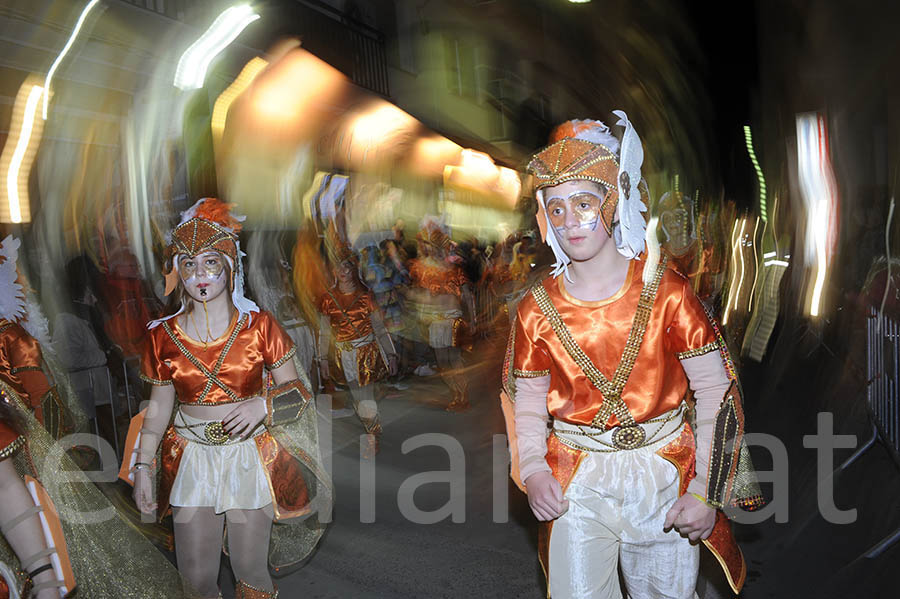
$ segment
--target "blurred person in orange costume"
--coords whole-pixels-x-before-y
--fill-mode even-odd
[[[513,401],[504,403],[514,456],[513,475],[526,492],[533,513],[540,522],[539,553],[552,597],[622,598],[619,570],[629,598],[694,598],[699,564],[698,540],[715,551],[736,593],[743,583],[746,568],[720,507],[736,504],[751,509],[761,504],[758,486],[719,485],[720,479],[736,480],[728,469],[739,457],[721,451],[723,438],[713,438],[716,419],[740,412],[740,395],[720,336],[684,278],[662,261],[644,258],[646,191],[640,172],[644,154],[640,140],[624,112],[616,112],[625,131],[621,142],[600,121],[570,121],[555,129],[549,146],[534,155],[527,168],[534,178],[540,228],[557,259],[551,276],[533,288],[518,305],[504,376],[506,392]],[[685,415],[688,390],[695,392],[697,426],[689,427]]]
[[[382,430],[375,398],[375,383],[397,373],[398,363],[397,354],[392,340],[385,327],[383,316],[373,293],[364,286],[359,277],[359,264],[351,248],[341,242],[335,242],[333,261],[336,265],[333,270],[335,283],[324,292],[319,301],[320,314],[318,362],[322,379],[331,378],[328,357],[333,343],[336,354],[335,363],[340,369],[353,397],[357,414],[368,435],[363,452],[364,458],[376,455]]]
[[[278,592],[271,579],[268,566],[277,568],[297,563],[311,552],[324,530],[311,516],[318,493],[330,492],[330,483],[319,462],[313,397],[304,373],[297,374],[294,344],[273,316],[244,296],[242,256],[238,236],[243,218],[235,217],[225,203],[206,197],[184,212],[165,252],[166,292],[177,292],[179,308],[173,315],[151,322],[142,362],[142,378],[152,385],[149,406],[144,417],[134,468],[134,498],[140,512],[164,515],[173,508],[176,557],[181,573],[205,597],[219,597],[218,580],[223,531],[227,529],[228,555],[237,580],[238,597],[276,597]],[[161,441],[158,494],[153,481],[154,459]]]
[[[0,328],[0,378],[12,388],[30,408],[39,422],[45,425],[52,436],[58,438],[70,432],[75,427],[70,411],[63,407],[57,389],[50,378],[41,345],[36,337],[43,337],[50,341],[46,323],[37,305],[27,305],[22,285],[17,282],[18,275],[16,265],[20,240],[8,235],[0,247]]]
[[[423,327],[423,335],[435,353],[439,372],[452,393],[452,398],[446,409],[450,411],[463,411],[469,408],[468,382],[462,372],[463,366],[461,351],[470,332],[476,330],[474,298],[469,281],[461,267],[449,259],[453,246],[451,239],[440,223],[429,220],[417,235],[418,254],[408,265],[411,288],[408,293],[411,303],[417,307],[419,319]],[[464,319],[463,307],[468,315]]]

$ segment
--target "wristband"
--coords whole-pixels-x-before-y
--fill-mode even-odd
[[[709,507],[712,507],[705,498],[700,495],[696,493],[691,492],[690,495],[691,495]]]

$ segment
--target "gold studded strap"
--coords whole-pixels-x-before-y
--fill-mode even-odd
[[[214,385],[222,389],[231,400],[238,401],[242,400],[237,394],[218,378],[218,374],[229,352],[246,321],[248,315],[244,314],[234,328],[222,349],[214,367],[211,372],[179,339],[166,321],[162,323],[164,330],[176,346],[187,359],[207,377],[207,383],[197,399],[197,403],[202,403]]]
[[[602,394],[604,399],[592,422],[592,426],[604,429],[611,415],[615,414],[622,426],[635,426],[635,421],[623,400],[621,394],[629,378],[643,341],[652,308],[658,290],[658,286],[666,267],[666,258],[662,257],[652,280],[644,283],[629,335],[621,358],[611,381],[598,369],[574,339],[543,285],[539,284],[532,288],[532,294],[539,308],[547,319],[570,358],[581,368],[585,375]]]

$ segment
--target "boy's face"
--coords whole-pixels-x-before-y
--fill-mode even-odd
[[[601,209],[607,193],[602,186],[591,181],[575,180],[544,188],[544,202],[549,220],[560,246],[573,261],[584,261],[592,258],[609,242],[610,238],[601,221]]]

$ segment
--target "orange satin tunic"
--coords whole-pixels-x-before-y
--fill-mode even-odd
[[[360,338],[374,333],[370,318],[371,314],[379,309],[373,294],[369,292],[355,291],[348,294],[341,293],[337,288],[332,288],[331,294],[326,293],[319,299],[319,311],[329,318],[336,341],[341,342]]]
[[[0,377],[13,388],[26,403],[36,410],[35,416],[42,421],[39,408],[42,400],[51,387],[42,369],[43,359],[40,344],[26,332],[22,326],[4,319],[0,319]]]
[[[15,429],[4,421],[0,421],[0,460],[5,459],[13,455],[24,443],[24,437],[19,434]]]
[[[678,359],[717,350],[716,337],[703,308],[686,279],[668,267],[661,278],[643,341],[630,376],[622,393],[623,400],[637,423],[651,419],[679,406],[688,391],[688,381]],[[574,424],[590,424],[603,402],[603,396],[569,355],[530,292],[520,301],[515,333],[514,366],[516,376],[535,377],[549,374],[551,378],[547,409],[553,417]],[[572,297],[565,289],[563,276],[548,278],[541,282],[573,338],[605,377],[611,380],[623,353],[641,293],[644,261],[632,260],[623,288],[606,300],[587,302]],[[618,419],[613,415],[607,424],[618,425]]]
[[[423,288],[435,295],[447,294],[461,296],[462,287],[469,282],[461,268],[455,265],[450,265],[443,267],[434,263],[429,264],[422,260],[416,259],[410,261],[409,268],[410,281],[413,286]]]
[[[202,405],[233,403],[265,394],[264,368],[271,370],[280,366],[294,355],[296,349],[292,340],[270,313],[262,311],[253,314],[248,327],[248,316],[239,317],[237,311],[229,328],[221,337],[205,345],[192,339],[171,319],[150,330],[142,359],[141,379],[156,385],[174,385],[178,401],[183,404]],[[202,365],[205,372],[197,364]]]

